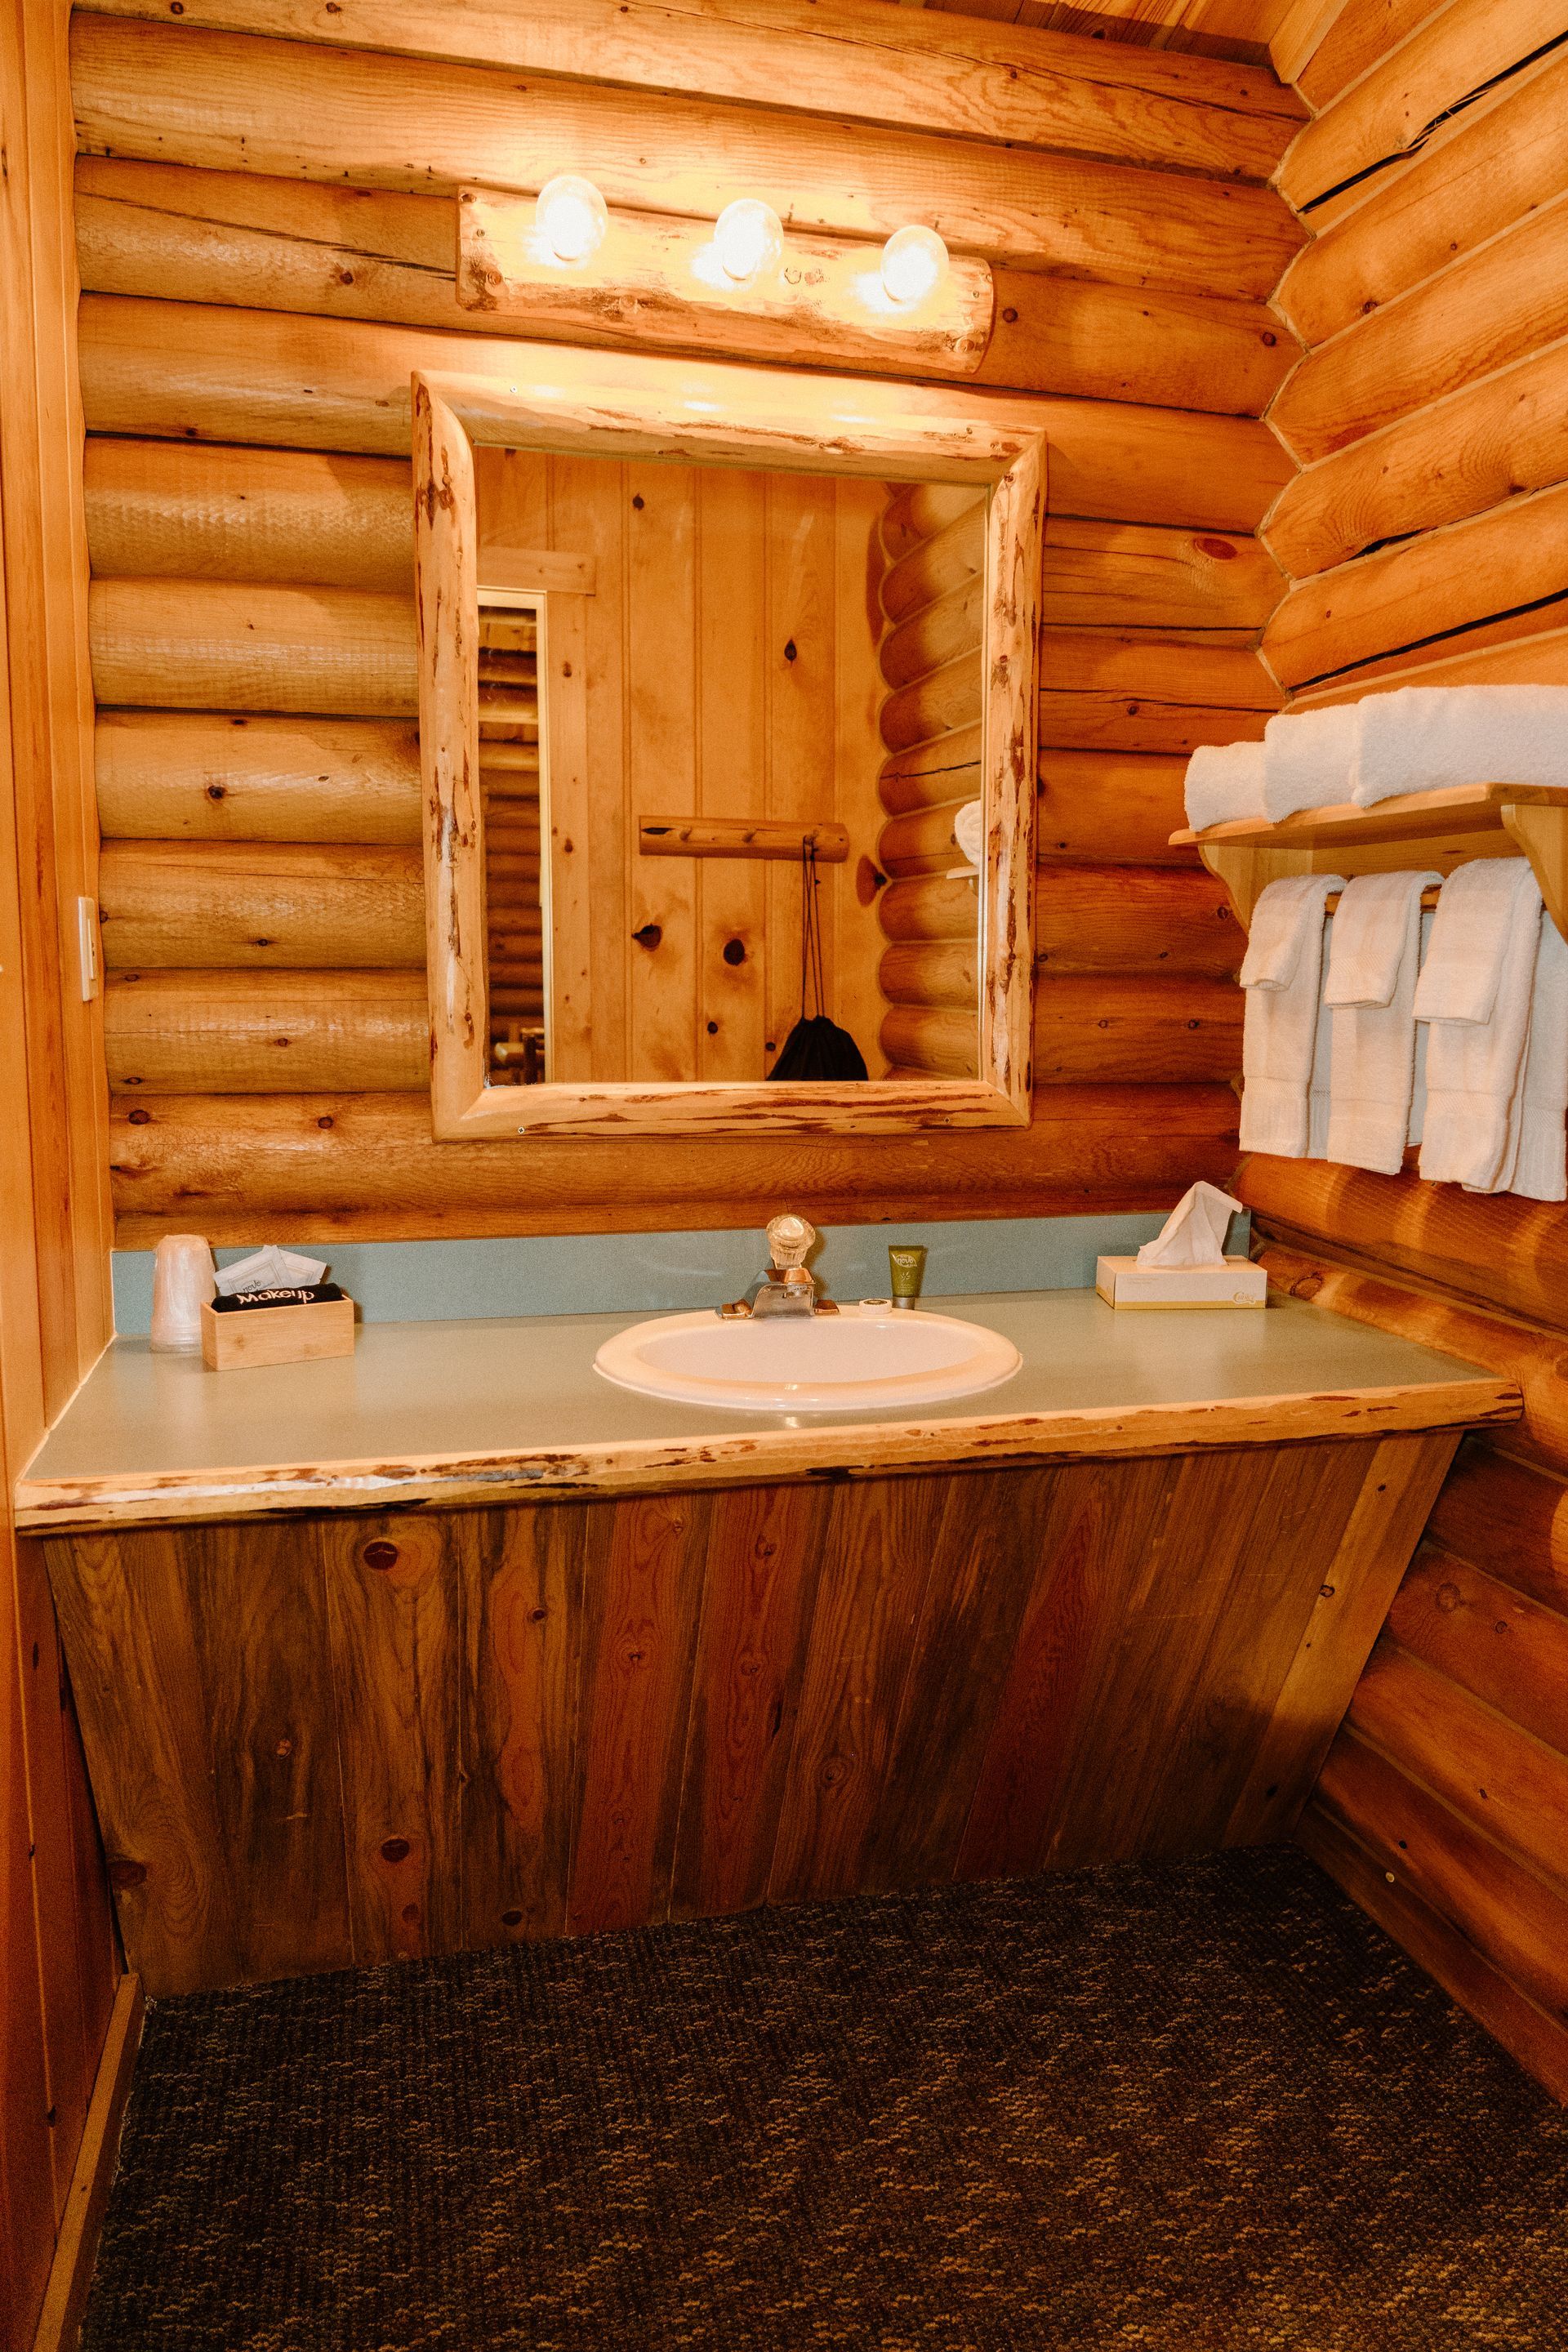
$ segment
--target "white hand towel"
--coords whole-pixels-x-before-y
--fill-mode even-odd
[[[1441,891],[1427,961],[1415,991],[1415,1017],[1429,1022],[1426,1108],[1420,1162],[1421,1177],[1487,1192],[1508,1188],[1521,1138],[1516,1097],[1521,1087],[1542,918],[1541,894],[1527,860],[1480,860],[1458,867]]]
[[[1422,889],[1441,878],[1436,872],[1398,872],[1356,877],[1347,885],[1331,927],[1325,1005],[1331,1013],[1331,1076],[1324,1156],[1336,1162],[1388,1174],[1399,1173],[1410,1122],[1415,1061],[1415,999],[1420,956]]]
[[[1352,797],[1363,806],[1396,795],[1487,782],[1568,786],[1568,687],[1527,685],[1511,687],[1409,688],[1365,697],[1359,704]]]
[[[1242,742],[1225,746],[1200,746],[1190,758],[1185,777],[1185,809],[1189,826],[1196,831],[1225,822],[1265,819],[1263,744],[1257,742]]]
[[[1265,764],[1264,789],[1266,814],[1273,823],[1300,811],[1347,803],[1351,797],[1357,705],[1351,704],[1276,715],[1267,722],[1264,740]]]
[[[1518,1140],[1509,1190],[1532,1199],[1557,1202],[1568,1198],[1568,946],[1549,917],[1544,917],[1540,928],[1523,1082],[1518,1109]]]
[[[1268,886],[1255,907],[1240,982],[1247,992],[1240,1148],[1290,1157],[1306,1156],[1312,1141],[1312,1095],[1321,1097],[1320,1124],[1326,1129],[1329,1043],[1327,1015],[1320,1019],[1325,902],[1330,892],[1344,887],[1338,876],[1314,875],[1290,877]]]

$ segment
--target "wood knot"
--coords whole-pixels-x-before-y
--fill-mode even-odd
[[[1291,1286],[1289,1295],[1310,1302],[1315,1298],[1323,1287],[1325,1277],[1321,1273],[1313,1272],[1303,1276]]]
[[[1451,1581],[1446,1581],[1438,1587],[1435,1598],[1437,1608],[1445,1613],[1450,1613],[1461,1606],[1462,1595],[1460,1589]]]
[[[504,1911],[500,1916],[501,1923],[510,1927],[519,1927],[522,1924],[523,1913],[519,1907]]]
[[[379,1538],[368,1542],[363,1549],[362,1557],[367,1566],[379,1571],[390,1570],[396,1564],[400,1556],[397,1545],[388,1539]]]
[[[380,1848],[381,1856],[391,1864],[400,1863],[406,1858],[410,1851],[410,1842],[402,1836],[394,1836],[384,1841]]]
[[[1209,536],[1196,538],[1193,542],[1197,551],[1217,561],[1226,561],[1235,560],[1238,550],[1226,540]]]
[[[721,951],[723,962],[731,967],[737,967],[743,963],[746,958],[746,949],[742,940],[738,938],[732,938],[726,941]]]
[[[658,948],[662,939],[662,929],[658,924],[649,922],[632,933],[635,941],[650,952]]]
[[[147,1874],[146,1865],[137,1861],[123,1859],[110,1863],[109,1875],[112,1885],[121,1889],[134,1887],[143,1883]]]

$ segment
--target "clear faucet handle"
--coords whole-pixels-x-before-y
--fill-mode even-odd
[[[780,1269],[794,1269],[802,1265],[816,1238],[815,1228],[804,1218],[792,1213],[784,1213],[772,1219],[766,1229],[773,1265]]]

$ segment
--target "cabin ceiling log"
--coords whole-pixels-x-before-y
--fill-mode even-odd
[[[541,340],[640,352],[647,341],[635,318],[618,328],[561,318],[529,328],[502,311],[474,310],[458,302],[454,261],[456,209],[450,198],[382,194],[169,165],[83,160],[79,164],[78,249],[86,291],[363,320],[521,341]],[[992,331],[982,360],[945,365],[855,331],[853,323],[792,349],[789,362],[975,384],[1259,415],[1300,354],[1292,335],[1266,305],[1162,286],[1152,289],[1016,270],[997,271]],[[721,307],[687,320],[670,346],[724,359],[780,362],[777,328]]]
[[[954,248],[1016,266],[1061,269],[1097,253],[1109,274],[1237,296],[1266,297],[1302,235],[1272,189],[823,121],[792,113],[732,110],[587,84],[543,81],[520,89],[509,78],[478,67],[405,63],[374,55],[79,15],[73,21],[73,81],[82,152],[449,198],[469,184],[529,193],[592,155],[595,182],[610,205],[712,220],[738,190],[766,199],[786,224],[804,230],[883,237],[909,219],[928,220]]]
[[[956,141],[1003,143],[1267,182],[1308,110],[1273,73],[1021,26],[942,21],[908,10],[891,18],[882,0],[556,0],[523,10],[470,0],[459,10],[435,0],[346,0],[327,16],[310,0],[184,0],[184,26],[437,62],[458,62],[572,80],[592,58],[594,81],[625,89],[775,109],[784,89],[792,110],[840,121],[931,131]],[[94,14],[167,26],[167,0],[92,0]]]

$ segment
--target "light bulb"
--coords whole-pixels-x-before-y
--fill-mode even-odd
[[[718,217],[713,240],[725,275],[739,284],[777,268],[783,251],[783,232],[779,217],[772,207],[758,199],[743,198],[731,203]]]
[[[585,263],[596,253],[607,232],[608,215],[605,199],[593,182],[575,174],[560,174],[549,181],[537,195],[535,220],[544,245],[559,262],[570,264]]]
[[[907,226],[891,234],[884,247],[880,264],[883,286],[889,299],[902,306],[913,306],[926,299],[944,279],[949,267],[948,248],[937,232],[921,226]]]

